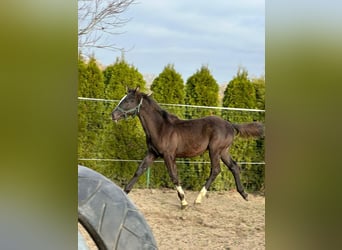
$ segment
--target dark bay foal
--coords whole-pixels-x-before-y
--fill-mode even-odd
[[[138,168],[133,177],[126,186],[124,190],[128,194],[138,179],[154,161],[158,157],[163,158],[171,179],[177,190],[181,203],[181,208],[185,208],[188,204],[185,198],[184,192],[180,184],[177,171],[176,160],[177,156],[182,158],[198,156],[208,150],[211,162],[211,171],[210,175],[194,203],[201,203],[203,198],[212,183],[220,172],[220,159],[225,164],[232,173],[234,177],[237,190],[246,201],[248,194],[245,192],[240,180],[240,168],[228,153],[229,148],[233,141],[235,133],[244,138],[254,137],[255,138],[263,136],[264,130],[262,124],[257,122],[242,124],[233,124],[216,116],[210,116],[198,119],[186,120],[182,120],[160,108],[160,106],[149,96],[143,93],[139,92],[139,88],[128,90],[128,94],[124,96],[112,113],[112,119],[116,122],[121,119],[130,116],[138,115],[146,136],[146,141],[148,149],[147,154]]]

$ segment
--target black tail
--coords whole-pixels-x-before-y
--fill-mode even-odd
[[[255,138],[259,138],[264,136],[264,127],[262,123],[258,122],[251,122],[253,123],[236,124],[232,124],[235,130],[237,131],[237,135],[241,136],[243,138],[248,138],[252,137]]]

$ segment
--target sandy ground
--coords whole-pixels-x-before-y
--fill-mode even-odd
[[[185,191],[186,199],[189,204],[187,209],[181,210],[176,191],[171,189],[158,190],[142,189],[133,189],[129,195],[130,199],[134,202],[136,206],[143,214],[152,230],[160,250],[170,250],[177,249],[181,250],[192,249],[228,249],[232,250],[237,249],[265,249],[265,197],[262,195],[257,195],[249,194],[249,201],[245,201],[236,191],[215,192],[209,191],[206,197],[199,206],[193,204],[199,192]],[[91,250],[96,249],[95,247],[90,247]]]
[[[84,248],[88,248],[90,250],[98,250],[98,248],[90,236],[85,228],[79,223],[78,224],[78,230],[86,241],[86,247]],[[78,250],[83,250],[85,249],[80,246],[80,242],[78,242]]]
[[[257,195],[249,194],[249,201],[245,201],[236,191],[215,192],[209,191],[207,196],[200,205],[194,205],[193,203],[197,196],[198,192],[189,191],[185,191],[186,199],[190,206],[185,210],[181,210],[176,191],[171,189],[159,190],[151,190],[133,189],[129,195],[130,198],[144,215],[152,230],[160,250],[183,249],[265,249],[265,197],[261,195]]]

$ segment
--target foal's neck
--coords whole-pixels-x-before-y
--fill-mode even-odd
[[[155,103],[151,103],[155,101],[144,99],[138,116],[145,132],[148,137],[155,137],[159,136],[158,132],[160,131],[160,127],[165,123],[164,119],[162,115],[161,108]]]

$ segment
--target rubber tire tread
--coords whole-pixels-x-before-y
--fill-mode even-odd
[[[86,229],[93,239],[100,250],[120,250],[127,249],[131,250],[138,249],[157,249],[157,245],[150,227],[141,213],[120,187],[104,176],[97,172],[89,168],[78,165],[78,220]]]

